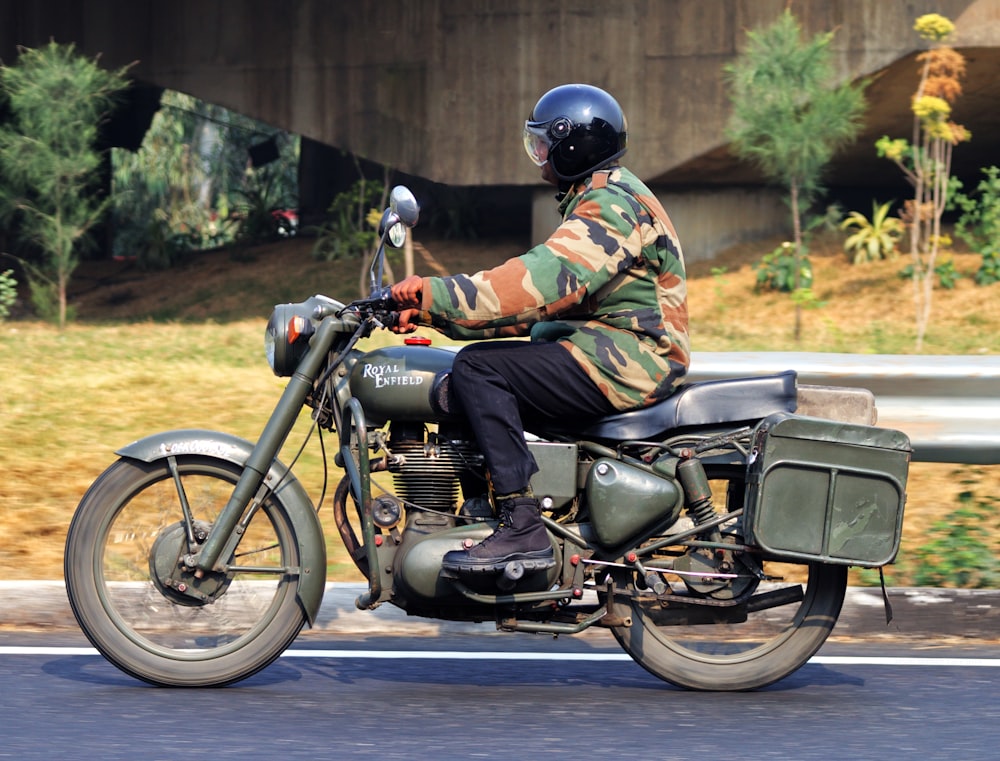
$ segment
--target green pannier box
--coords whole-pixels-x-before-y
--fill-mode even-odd
[[[900,431],[778,412],[762,421],[755,430],[748,475],[745,523],[748,528],[748,541],[779,559],[802,560],[876,568],[894,561],[899,547],[905,501],[905,490],[911,451],[908,437]]]

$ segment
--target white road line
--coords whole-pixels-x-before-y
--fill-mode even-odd
[[[925,658],[915,657],[882,657],[878,656],[864,657],[842,656],[815,656],[808,662],[827,665],[875,665],[898,666],[939,666],[950,667],[955,666],[962,667],[966,666],[977,667],[1000,667],[1000,658],[957,658],[929,657]]]
[[[631,657],[623,653],[568,653],[436,651],[289,649],[281,657],[287,658],[434,660],[536,661],[630,661]],[[827,665],[920,666],[929,667],[1000,667],[1000,658],[911,657],[873,656],[821,656],[812,657],[808,663]],[[97,649],[87,647],[62,647],[0,646],[0,656],[32,655],[55,656],[97,656]]]

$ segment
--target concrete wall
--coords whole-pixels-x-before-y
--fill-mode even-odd
[[[624,106],[630,122],[629,168],[659,189],[686,188],[672,201],[674,218],[692,256],[733,238],[736,230],[767,231],[778,215],[757,192],[710,190],[761,184],[754,171],[729,156],[722,131],[730,111],[721,69],[744,49],[747,30],[775,20],[788,0],[423,0],[148,0],[0,0],[0,59],[13,61],[16,45],[37,46],[55,38],[115,66],[136,62],[132,71],[138,79],[195,95],[291,131],[437,182],[458,185],[539,186],[538,171],[524,158],[520,137],[522,122],[540,93],[561,82],[586,81],[610,89]],[[973,143],[956,151],[955,169],[974,173],[1000,156],[1000,0],[794,0],[791,6],[808,34],[837,30],[832,45],[842,79],[873,75],[867,128],[854,147],[834,159],[830,185],[899,186],[899,174],[888,162],[875,160],[872,142],[883,134],[909,135],[908,99],[916,86],[914,18],[925,12],[943,12],[959,25],[955,43],[969,55],[969,82],[954,116],[973,131]]]
[[[668,183],[688,165],[721,146],[728,105],[720,69],[744,47],[746,30],[773,20],[784,8],[787,0],[558,0],[356,0],[352,2],[253,0],[173,0],[165,2],[50,0],[0,0],[0,58],[11,60],[15,44],[38,45],[51,39],[77,42],[79,48],[115,66],[136,61],[135,76],[228,107],[289,130],[439,182],[463,185],[536,183],[537,175],[523,158],[519,132],[524,118],[541,92],[565,81],[587,81],[610,89],[627,109],[632,136],[629,165],[644,178]],[[837,30],[833,45],[842,76],[852,78],[882,70],[914,50],[920,43],[910,29],[917,14],[934,10],[957,20],[962,45],[996,47],[1000,41],[1000,3],[996,0],[798,0],[792,5],[807,32]],[[730,182],[731,162],[718,162],[695,173],[701,181]],[[902,104],[903,127],[908,92],[882,93]]]
[[[791,230],[790,213],[781,193],[775,188],[717,188],[672,191],[668,188],[657,188],[657,195],[670,216],[679,236],[687,263],[708,260],[720,251],[738,242],[758,239]],[[533,202],[531,241],[533,245],[544,241],[560,221],[552,190],[535,191]]]

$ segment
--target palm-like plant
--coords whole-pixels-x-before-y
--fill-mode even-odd
[[[870,219],[857,211],[850,212],[840,225],[842,230],[857,228],[857,230],[844,241],[844,250],[849,255],[853,254],[853,263],[857,264],[895,258],[897,245],[905,232],[905,226],[901,219],[889,215],[891,201],[880,205],[873,201],[872,206],[872,215]]]

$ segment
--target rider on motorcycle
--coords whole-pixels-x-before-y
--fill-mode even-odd
[[[441,277],[410,276],[392,287],[392,296],[403,309],[397,331],[407,332],[424,323],[454,338],[471,339],[529,336],[531,340],[475,343],[460,350],[455,359],[450,383],[483,452],[499,517],[498,529],[479,544],[445,554],[443,567],[455,573],[498,572],[517,559],[530,571],[553,566],[552,551],[529,480],[538,469],[523,436],[539,422],[562,423],[566,429],[584,420],[654,403],[668,396],[685,375],[689,361],[685,269],[680,244],[669,217],[648,188],[617,160],[626,152],[627,125],[623,111],[611,94],[590,85],[570,84],[551,89],[539,99],[524,127],[524,146],[546,181],[557,186],[562,222],[545,242],[494,268],[476,274]]]

